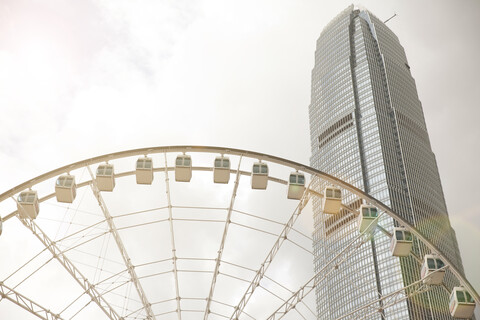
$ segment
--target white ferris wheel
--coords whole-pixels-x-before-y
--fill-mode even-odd
[[[471,285],[445,256],[411,225],[382,203],[342,180],[305,165],[266,154],[229,148],[196,146],[169,146],[122,151],[77,162],[51,171],[23,183],[0,195],[0,318],[11,319],[267,319],[317,319],[315,290],[329,275],[349,269],[348,258],[373,237],[390,237],[392,256],[412,256],[422,270],[418,280],[355,308],[342,316],[346,319],[370,319],[391,307],[416,295],[440,288],[450,295],[450,312],[456,317],[470,317],[480,298]],[[335,215],[342,211],[354,216],[358,235],[314,272],[313,264],[312,235],[314,223],[312,201],[321,203],[324,214]],[[362,204],[354,209],[341,200],[347,194]],[[445,275],[456,279],[457,286],[450,288],[442,282]],[[419,242],[426,249],[420,257],[411,247]]]

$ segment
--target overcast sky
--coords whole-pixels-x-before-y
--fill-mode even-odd
[[[141,147],[184,144],[225,146],[268,153],[308,164],[310,154],[308,120],[311,73],[314,62],[315,42],[324,26],[351,3],[347,1],[304,1],[288,0],[254,1],[66,1],[52,0],[46,1],[0,0],[0,107],[2,112],[0,130],[0,193],[28,179],[68,163],[106,153]],[[476,0],[453,1],[365,0],[361,4],[382,20],[397,14],[387,25],[396,33],[405,49],[423,106],[433,150],[436,155],[452,225],[456,231],[468,279],[480,291],[480,206],[477,200],[480,195],[479,142],[480,48],[480,2]]]

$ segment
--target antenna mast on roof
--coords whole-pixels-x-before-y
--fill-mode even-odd
[[[385,24],[396,16],[396,13],[394,13],[394,15],[383,22],[385,23]]]

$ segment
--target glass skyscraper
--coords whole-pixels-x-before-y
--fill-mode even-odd
[[[311,101],[309,109],[312,154],[311,166],[333,175],[365,191],[387,205],[417,228],[463,273],[463,269],[454,231],[450,225],[435,157],[431,149],[421,104],[404,50],[395,34],[381,21],[369,12],[349,6],[326,26],[318,39],[312,76]],[[419,260],[429,251],[417,242],[410,257],[393,257],[389,250],[390,238],[382,232],[376,232],[374,236],[348,259],[337,271],[329,275],[316,289],[318,315],[320,319],[334,319],[386,294],[393,292],[420,278]],[[314,205],[315,218],[314,247],[316,273],[358,234],[355,214],[343,210],[337,215],[322,214],[321,201],[315,200]],[[380,310],[373,319],[450,319],[448,308],[448,292],[457,282],[447,271],[444,287],[440,286],[383,310],[381,301],[375,307]],[[343,196],[343,203],[358,209],[361,201],[348,193]],[[395,222],[384,214],[380,223],[392,230]],[[323,190],[323,181],[314,181]]]

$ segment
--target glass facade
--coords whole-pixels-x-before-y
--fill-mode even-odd
[[[390,207],[413,225],[439,248],[445,256],[463,272],[454,232],[450,225],[435,158],[431,148],[422,109],[404,50],[395,34],[382,22],[366,10],[358,10],[351,5],[326,26],[318,40],[312,77],[311,100],[309,111],[312,155],[311,166],[333,175],[367,192]],[[392,256],[389,249],[390,237],[377,231],[368,242],[360,247],[336,272],[327,275],[317,287],[317,311],[320,319],[334,319],[386,294],[399,290],[420,277],[419,263],[412,256],[401,258]],[[314,201],[315,222],[314,241],[315,267],[316,273],[358,235],[356,216],[344,210],[335,216],[321,213],[321,199]],[[449,319],[447,289],[438,287],[385,309],[380,301],[375,308],[382,310],[368,319]],[[350,193],[343,196],[343,203],[358,209],[362,203]],[[378,223],[388,230],[393,230],[394,221],[385,214]],[[420,259],[429,252],[421,244],[415,243],[413,251]],[[448,290],[456,285],[456,280],[448,273],[444,282]],[[314,181],[315,187],[322,190],[325,186],[323,181]]]

